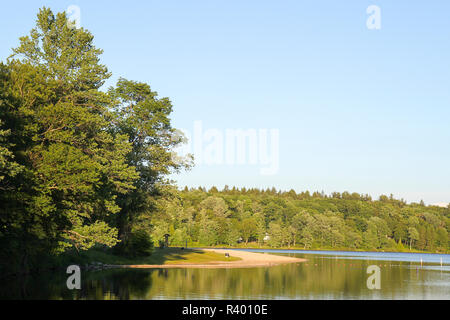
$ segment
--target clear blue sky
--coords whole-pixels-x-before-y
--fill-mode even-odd
[[[0,23],[0,59],[5,60],[17,44],[19,36],[26,35],[33,26],[38,8],[45,5],[58,12],[73,4],[81,8],[81,24],[95,35],[95,44],[105,50],[102,60],[114,75],[108,85],[112,84],[120,77],[147,82],[162,96],[170,97],[174,105],[173,123],[175,127],[192,130],[194,120],[201,120],[204,127],[221,129],[274,128],[280,131],[280,165],[277,175],[261,176],[257,166],[200,165],[191,171],[175,176],[180,186],[215,186],[275,187],[279,189],[366,192],[374,196],[392,193],[409,201],[424,199],[427,203],[450,202],[450,17],[450,1],[363,0],[343,1],[328,0],[310,1],[195,1],[37,1],[28,1],[3,1]],[[368,30],[366,8],[373,4],[381,8],[381,30]]]

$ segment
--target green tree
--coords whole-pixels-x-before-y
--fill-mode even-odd
[[[119,237],[123,242],[122,246],[126,246],[129,238],[137,224],[149,224],[151,212],[155,210],[155,197],[169,197],[173,196],[169,186],[170,182],[166,179],[167,175],[190,167],[191,156],[183,158],[176,155],[174,148],[184,142],[184,136],[177,130],[171,126],[169,117],[172,111],[172,104],[168,98],[159,98],[156,92],[152,91],[148,84],[127,80],[120,77],[116,86],[109,89],[108,96],[112,102],[112,120],[115,125],[112,129],[115,135],[127,137],[127,141],[131,148],[126,155],[126,165],[135,168],[139,177],[133,181],[133,188],[129,193],[117,193],[117,201],[121,208],[120,214],[116,216],[114,223],[119,228]]]
[[[270,239],[269,240],[269,245],[273,247],[280,247],[283,245],[284,239],[283,230],[280,224],[279,224],[275,222],[270,222],[268,231]]]
[[[1,255],[16,260],[16,264],[26,265],[31,255],[38,257],[41,253],[52,254],[74,247],[79,250],[88,249],[96,244],[112,247],[122,240],[122,244],[133,246],[138,242],[139,246],[152,241],[149,237],[149,216],[154,208],[156,197],[162,197],[169,188],[165,175],[189,166],[190,157],[181,159],[172,150],[184,139],[170,124],[171,102],[166,98],[159,98],[146,84],[120,79],[116,86],[105,93],[100,89],[110,75],[106,67],[99,62],[102,51],[94,46],[92,33],[82,28],[72,28],[65,13],[53,14],[50,9],[44,8],[39,11],[35,27],[28,36],[20,38],[20,43],[6,63],[0,65],[0,180],[2,207],[0,239],[3,249]]]
[[[449,239],[447,230],[446,230],[442,227],[440,227],[437,229],[436,236],[437,245],[443,248],[449,247],[448,246]]]
[[[306,228],[301,231],[301,241],[304,247],[304,249],[310,249],[312,246],[314,239],[312,233],[309,229]]]
[[[258,229],[257,221],[255,218],[251,217],[250,218],[246,218],[241,221],[239,225],[240,233],[242,237],[245,242],[245,244],[247,244],[250,238],[256,236]]]
[[[411,248],[414,243],[414,242],[419,240],[419,233],[415,227],[410,227],[409,226],[408,231],[409,247],[411,251]]]
[[[19,133],[27,137],[27,143],[23,151],[28,169],[33,181],[33,190],[31,200],[27,206],[34,216],[47,219],[41,235],[46,232],[46,237],[52,238],[52,242],[60,244],[59,249],[74,246],[79,249],[86,249],[97,243],[112,246],[117,243],[117,231],[107,223],[107,216],[117,213],[120,209],[116,202],[117,194],[125,194],[133,189],[133,182],[138,176],[134,167],[127,165],[125,157],[131,149],[126,136],[114,133],[111,124],[112,117],[108,109],[110,98],[98,89],[110,75],[105,66],[99,63],[99,55],[103,52],[93,45],[93,37],[87,30],[68,27],[66,13],[58,13],[55,17],[50,9],[43,8],[39,11],[36,28],[31,31],[29,36],[22,37],[18,48],[14,49],[8,64],[11,71],[11,92],[20,102],[20,107],[16,111],[25,122],[24,131]]]

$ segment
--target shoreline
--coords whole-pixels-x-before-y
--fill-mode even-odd
[[[121,265],[112,265],[106,264],[102,266],[105,268],[114,268],[147,269],[174,268],[242,268],[265,267],[294,263],[299,263],[307,261],[306,259],[282,256],[271,254],[250,252],[242,250],[236,251],[228,249],[203,248],[198,250],[213,252],[225,255],[227,253],[232,257],[240,258],[240,260],[230,261],[213,261],[205,263],[155,264],[143,264]]]
[[[237,250],[261,250],[286,251],[287,254],[289,250],[290,251],[321,252],[349,252],[354,253],[352,252],[359,253],[384,253],[415,254],[419,254],[442,255],[450,255],[450,252],[437,252],[415,251],[392,251],[372,250],[354,249],[356,250],[344,249],[313,249],[291,248],[283,248],[261,247],[225,247],[192,247],[192,249],[214,249]]]

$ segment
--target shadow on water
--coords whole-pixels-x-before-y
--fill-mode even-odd
[[[129,270],[123,269],[115,270],[86,271],[82,271],[81,290],[69,290],[66,285],[66,280],[69,275],[62,271],[55,272],[17,278],[5,278],[0,290],[0,299],[27,299],[31,300],[38,299],[84,299],[93,300],[114,299],[129,300],[132,294],[134,298],[145,297],[146,292],[151,285],[152,278],[147,270]]]
[[[98,271],[82,271],[82,290],[68,290],[66,286],[67,275],[62,271],[17,281],[3,282],[0,292],[0,299],[281,299],[450,299],[450,272],[446,266],[441,268],[435,264],[424,264],[408,261],[372,260],[367,258],[350,260],[338,257],[310,254],[295,254],[295,256],[308,258],[307,262],[263,268],[219,269],[114,269]],[[367,269],[368,265],[378,265],[381,271],[381,290],[371,290],[367,288]]]

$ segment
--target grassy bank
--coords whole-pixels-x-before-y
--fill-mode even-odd
[[[163,249],[156,248],[150,256],[140,257],[125,257],[116,255],[112,253],[94,249],[83,252],[70,254],[59,257],[58,265],[65,266],[71,263],[75,263],[81,265],[90,264],[96,262],[100,262],[104,264],[115,264],[113,265],[130,264],[136,265],[143,264],[155,265],[172,264],[200,264],[215,261],[231,261],[240,260],[239,258],[233,257],[228,257],[228,258],[221,254],[195,249],[183,249],[175,247],[172,247]]]

